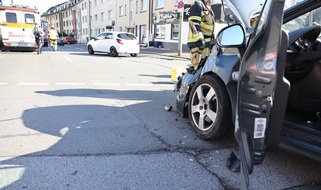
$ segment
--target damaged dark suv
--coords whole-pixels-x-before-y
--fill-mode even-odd
[[[266,151],[277,148],[281,148],[317,161],[321,162],[321,36],[321,0],[266,0],[263,5],[254,28],[250,33],[244,21],[231,25],[221,30],[217,36],[217,45],[210,55],[201,69],[191,76],[184,74],[177,98],[177,110],[183,117],[187,113],[191,124],[198,136],[204,139],[215,139],[223,137],[229,122],[235,125],[235,135],[240,146],[241,166],[241,171],[244,181],[248,182],[248,174],[252,172],[253,166],[262,163]],[[235,14],[242,21],[249,13],[251,6],[244,6],[244,1],[227,0],[229,8],[238,7],[239,14]],[[226,49],[236,48],[239,52],[235,54],[228,54]]]

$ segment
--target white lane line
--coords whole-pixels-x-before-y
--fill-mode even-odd
[[[7,85],[9,83],[0,83],[0,85]]]
[[[71,62],[73,61],[73,60],[66,56],[63,56],[65,59]]]
[[[125,84],[128,86],[153,86],[153,84]]]
[[[55,85],[85,85],[85,83],[55,83]]]
[[[31,86],[38,86],[49,85],[49,83],[18,83],[18,85],[22,85]]]
[[[120,84],[118,83],[93,83],[93,85],[98,86],[120,86]]]
[[[75,48],[75,49],[83,51],[86,51],[80,48]]]
[[[167,87],[174,87],[174,83],[173,85],[167,84],[160,84],[160,86]]]

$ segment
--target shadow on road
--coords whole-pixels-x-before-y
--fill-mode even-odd
[[[211,149],[226,143],[225,147],[234,146],[233,142],[222,141],[221,144],[200,141],[186,123],[177,121],[182,121],[175,112],[167,112],[163,109],[164,101],[173,98],[173,93],[169,91],[129,91],[98,89],[67,89],[52,91],[37,91],[38,94],[60,97],[77,97],[86,98],[83,105],[65,105],[36,108],[25,110],[22,115],[23,124],[31,131],[22,147],[33,143],[37,147],[47,143],[49,148],[6,160],[0,162],[0,171],[10,171],[9,179],[17,179],[12,181],[8,180],[6,185],[2,184],[2,187],[13,189],[53,188],[52,182],[57,182],[57,189],[66,188],[71,188],[72,180],[81,169],[77,163],[73,171],[63,166],[73,164],[65,162],[71,157],[82,158],[86,164],[86,157],[125,155],[135,155],[158,154],[176,151],[182,152],[194,149],[202,150]],[[92,173],[96,180],[106,180],[110,183],[121,183],[121,178],[111,180],[113,173],[108,176],[97,176]],[[86,103],[89,97],[99,101],[106,100],[103,104]],[[131,166],[124,166],[126,171],[131,173]],[[56,138],[56,142],[49,139]],[[190,176],[191,180],[197,176]],[[103,170],[109,170],[101,166]],[[161,165],[164,163],[156,163]]]

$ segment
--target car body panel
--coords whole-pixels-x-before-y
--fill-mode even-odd
[[[69,37],[67,37],[63,39],[63,42],[66,44],[73,44],[77,43],[77,40],[73,38]]]
[[[62,38],[59,38],[58,41],[58,45],[60,46],[64,46],[65,43],[64,43]]]

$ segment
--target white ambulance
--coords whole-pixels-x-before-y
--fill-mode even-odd
[[[3,50],[7,50],[30,51],[34,51],[37,47],[34,36],[33,31],[36,23],[40,24],[40,16],[39,12],[35,9],[19,6],[0,6],[0,48]]]

